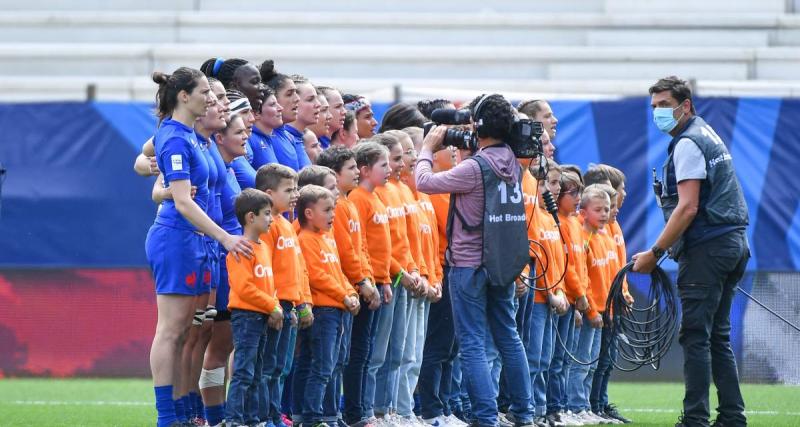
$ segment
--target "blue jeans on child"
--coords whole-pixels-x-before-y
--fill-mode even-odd
[[[304,392],[303,415],[304,424],[313,425],[323,421],[323,402],[328,382],[332,381],[333,373],[338,360],[343,332],[343,320],[346,313],[342,309],[331,307],[313,307],[314,322],[310,329],[310,358],[298,359],[298,368],[296,375],[300,372],[300,366],[308,363],[308,372]]]
[[[482,269],[459,267],[452,267],[449,274],[449,279],[456,332],[460,342],[462,371],[468,390],[472,406],[472,414],[480,426],[495,426],[497,422],[497,406],[494,392],[495,388],[488,366],[485,344],[487,336],[491,336],[502,358],[503,365],[509,371],[509,393],[513,400],[509,411],[522,423],[532,419],[529,373],[525,357],[525,352],[516,329],[513,300],[515,287],[511,284],[497,285],[490,283],[486,272]]]
[[[348,424],[354,424],[365,418],[363,403],[364,399],[364,384],[371,346],[373,330],[373,322],[376,312],[368,309],[365,301],[361,298],[361,310],[353,319],[350,341],[349,358],[343,371],[344,408],[343,419]]]
[[[568,394],[567,408],[572,412],[577,413],[583,410],[591,410],[589,396],[591,389],[591,384],[596,364],[596,359],[599,353],[601,336],[601,329],[595,329],[590,326],[587,319],[584,318],[582,326],[576,333],[578,337],[575,353],[576,359],[584,363],[594,361],[592,365],[574,363],[570,367],[567,386]]]
[[[429,314],[418,386],[420,396],[421,414],[424,419],[428,419],[451,414],[447,397],[450,395],[450,389],[452,385],[452,365],[458,351],[455,337],[449,287],[446,277],[450,267],[445,267],[444,273],[445,277],[442,286],[442,297],[440,301],[431,304]]]
[[[548,303],[534,303],[530,325],[530,331],[529,346],[527,350],[527,354],[529,365],[535,415],[539,417],[546,415],[547,407],[546,397],[547,391],[547,377],[553,350],[553,326],[551,309]]]
[[[276,331],[271,329],[268,331],[267,352],[267,356],[265,359],[265,373],[268,377],[269,401],[269,417],[266,421],[270,420],[274,423],[280,422],[281,418],[281,398],[283,389],[281,376],[282,377],[291,357],[289,353],[293,353],[294,347],[289,345],[292,340],[292,335],[296,334],[296,326],[292,326],[291,321],[291,317],[293,306],[291,302],[287,301],[281,301],[281,306],[284,311],[284,321],[281,331]]]
[[[406,343],[403,350],[403,355],[399,370],[397,400],[396,408],[398,415],[409,418],[414,416],[414,392],[419,377],[422,353],[425,336],[425,325],[428,304],[425,298],[408,298]]]
[[[225,417],[229,422],[243,424],[257,423],[260,421],[258,412],[259,406],[257,399],[263,363],[262,357],[266,343],[267,316],[262,313],[244,310],[232,309],[231,314],[231,321],[234,349],[233,371],[231,377],[226,404]]]
[[[337,421],[342,417],[340,410],[340,405],[343,377],[343,370],[349,359],[351,334],[353,322],[353,316],[349,313],[344,313],[342,324],[342,334],[341,343],[337,360],[332,377],[332,380],[328,382],[323,403],[323,421],[330,425],[335,425]],[[368,307],[362,306],[363,310]]]
[[[407,335],[409,295],[408,291],[401,286],[393,287],[394,310],[389,340],[384,362],[377,372],[373,412],[379,414],[387,414],[396,408],[399,377],[399,369],[402,361]]]
[[[554,325],[558,334],[554,339],[553,345],[554,349],[549,371],[549,375],[547,399],[547,413],[556,413],[566,409],[567,390],[566,390],[568,374],[571,360],[564,347],[571,350],[574,332],[574,312],[571,306],[564,316],[556,316],[554,319]]]
[[[393,295],[389,304],[384,304],[376,311],[372,328],[373,333],[372,338],[371,352],[367,366],[367,372],[364,383],[363,398],[362,404],[365,418],[375,417],[374,405],[378,400],[376,384],[379,370],[384,364],[388,356],[389,343],[392,332],[393,321],[395,310],[395,306],[398,300],[397,295]],[[382,301],[384,298],[383,287],[380,287],[380,294]],[[393,288],[393,294],[397,292],[398,287]],[[382,390],[380,394],[384,394]]]
[[[590,403],[593,412],[603,412],[608,404],[608,386],[610,375],[613,369],[617,356],[616,337],[611,334],[611,330],[609,326],[605,326],[602,330],[601,337],[600,354],[596,371],[593,376],[590,398]]]

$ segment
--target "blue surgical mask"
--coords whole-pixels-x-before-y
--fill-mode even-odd
[[[659,130],[665,133],[671,132],[677,125],[679,119],[675,119],[673,116],[673,111],[678,108],[680,108],[680,105],[674,108],[662,107],[654,108],[653,113],[653,118],[655,123]],[[682,113],[681,118],[684,117]]]

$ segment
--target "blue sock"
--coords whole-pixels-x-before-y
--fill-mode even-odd
[[[184,404],[185,412],[188,420],[190,420],[195,417],[194,416],[195,412],[194,406],[194,402],[190,394],[187,394],[182,397]]]
[[[157,427],[165,427],[177,420],[174,403],[172,397],[173,385],[167,385],[165,386],[160,386],[154,387],[156,406],[158,416],[157,421]]]
[[[189,394],[185,394],[182,398],[184,402],[185,411],[187,419],[190,420],[193,418],[194,414],[194,402]]]
[[[189,394],[191,401],[192,399],[193,414],[195,418],[204,418],[204,409],[203,405],[202,398],[199,393],[195,392],[190,392]]]
[[[174,400],[175,410],[177,419],[181,422],[185,422],[189,420],[186,416],[184,402],[182,398],[177,398],[179,399]]]
[[[209,426],[214,426],[222,422],[224,415],[224,411],[225,407],[224,402],[223,404],[214,406],[205,406],[205,417],[207,422]]]

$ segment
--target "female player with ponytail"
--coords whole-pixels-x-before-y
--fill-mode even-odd
[[[228,234],[206,214],[209,194],[208,183],[208,164],[197,141],[193,127],[196,120],[206,114],[209,108],[216,102],[206,77],[197,70],[181,67],[171,75],[155,72],[152,79],[159,85],[157,96],[157,111],[161,123],[154,139],[155,152],[158,169],[163,172],[165,185],[171,188],[172,200],[163,200],[155,221],[148,233],[145,245],[147,257],[154,275],[157,296],[158,320],[150,355],[159,427],[178,423],[173,399],[181,396],[173,396],[174,386],[180,384],[182,374],[176,369],[183,341],[191,324],[198,284],[202,277],[202,262],[207,255],[203,237],[208,235],[239,256],[251,256],[252,250],[244,238]],[[198,187],[195,196],[191,196],[191,186]]]
[[[260,70],[262,81],[275,92],[276,99],[282,110],[282,120],[284,125],[274,130],[273,147],[278,162],[297,171],[310,163],[305,151],[302,141],[302,132],[300,136],[299,145],[297,139],[286,129],[286,124],[294,122],[298,119],[298,112],[300,101],[297,87],[292,78],[276,71],[272,60],[266,60],[261,65]]]

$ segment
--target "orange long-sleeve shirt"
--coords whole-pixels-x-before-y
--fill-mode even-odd
[[[388,215],[391,240],[391,253],[390,273],[393,278],[402,270],[410,271],[418,269],[410,253],[410,246],[408,241],[405,208],[396,181],[390,181],[383,186],[377,187],[374,192],[386,207],[386,211]]]
[[[528,232],[528,239],[539,242],[539,225],[537,221],[538,215],[536,211],[538,204],[538,186],[537,181],[532,175],[528,169],[524,167],[522,176],[521,187],[523,195],[523,200],[526,216],[526,224]],[[530,255],[538,271],[541,272],[542,265],[538,265],[540,260],[544,262],[544,253],[540,247],[534,243],[529,243]],[[523,274],[533,277],[539,275],[530,273],[530,264],[523,269]]]
[[[547,260],[547,270],[544,277],[540,278],[536,286],[540,288],[555,286],[548,291],[536,291],[534,297],[534,303],[543,303],[547,302],[547,294],[554,294],[558,291],[564,291],[564,285],[563,281],[559,281],[564,271],[564,249],[560,238],[559,231],[554,220],[550,214],[542,208],[535,208],[535,213],[536,217],[535,221],[538,226],[538,235],[535,239],[543,245],[543,250]],[[541,273],[541,269],[537,267],[537,275]]]
[[[358,212],[366,239],[366,247],[376,284],[387,284],[391,283],[390,269],[392,248],[388,214],[386,208],[377,195],[368,191],[361,187],[357,187],[348,194],[349,200],[353,202]]]
[[[333,307],[345,310],[344,298],[349,295],[358,295],[342,272],[335,241],[327,232],[314,232],[304,228],[299,235],[300,246],[308,268],[310,289],[313,303],[315,307]]]
[[[274,280],[278,298],[284,301],[290,301],[296,305],[305,302],[304,294],[305,278],[302,256],[295,231],[291,223],[280,214],[274,214],[272,223],[268,232],[261,235],[261,239],[270,248],[271,256],[271,262],[274,272]]]
[[[617,267],[614,272],[614,276],[627,262],[627,258],[626,245],[623,233],[618,221],[615,221],[607,225],[607,231],[611,237],[615,247],[617,255]],[[628,283],[626,279],[623,282],[623,294],[629,295]]]
[[[233,253],[227,254],[226,263],[229,278],[230,290],[228,309],[239,309],[259,312],[267,314],[274,310],[278,303],[273,280],[273,273],[269,248],[264,242],[260,241],[253,245],[253,258],[241,257],[237,260]]]
[[[423,253],[420,231],[420,225],[422,222],[421,216],[425,215],[422,211],[411,189],[405,183],[398,181],[396,183],[406,214],[406,234],[408,239],[411,257],[418,269],[420,275],[430,277],[430,273],[425,259]]]
[[[420,221],[420,232],[422,247],[423,257],[428,268],[428,280],[431,285],[442,282],[443,271],[439,259],[439,235],[435,212],[429,196],[423,193],[417,192],[415,193],[421,213],[419,217]]]
[[[564,215],[559,213],[562,233],[564,238],[569,258],[567,265],[567,269],[564,281],[565,292],[570,304],[574,304],[577,298],[586,295],[586,289],[588,285],[588,273],[586,267],[586,255],[584,249],[582,234],[582,226],[575,215]]]
[[[450,198],[450,194],[441,194],[427,195],[433,207],[438,230],[439,242],[438,248],[439,258],[439,262],[442,266],[446,265],[446,251],[448,246],[447,233],[447,221],[449,212]]]
[[[362,231],[361,221],[356,206],[342,193],[336,204],[335,213],[332,232],[336,242],[342,269],[350,284],[354,285],[368,278],[373,281],[373,275],[367,250],[366,233]]]
[[[609,248],[601,229],[596,233],[590,233],[584,229],[583,233],[583,237],[585,244],[587,269],[589,280],[589,286],[587,290],[587,295],[590,307],[588,311],[589,317],[594,317],[596,314],[605,312],[605,307],[611,283],[610,270]]]

